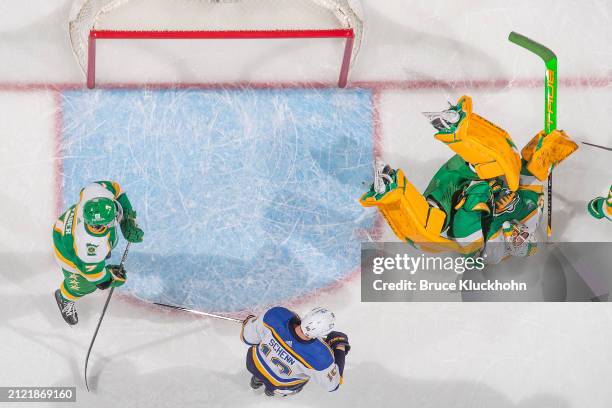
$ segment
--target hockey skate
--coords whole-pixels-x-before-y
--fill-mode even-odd
[[[394,181],[395,170],[392,170],[390,166],[379,162],[374,162],[374,179],[372,188],[377,195],[383,195],[388,191],[387,186],[391,185]]]
[[[251,377],[250,385],[253,390],[257,390],[261,388],[265,384],[261,380],[254,376]],[[274,390],[271,390],[266,387],[264,390],[265,395],[269,397],[274,397],[275,395],[279,395]],[[280,396],[285,396],[281,394],[280,395]]]
[[[251,377],[250,385],[253,390],[256,390],[262,387],[263,386],[263,382],[254,376]]]
[[[76,325],[78,322],[78,314],[77,314],[75,302],[71,301],[64,301],[62,297],[59,288],[55,292],[55,297],[58,307],[63,318],[69,325]]]
[[[302,391],[304,383],[300,387],[292,389],[279,389],[273,390],[266,388],[265,389],[265,395],[269,397],[274,397],[283,398],[287,397],[292,396]]]

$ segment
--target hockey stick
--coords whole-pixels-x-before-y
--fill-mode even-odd
[[[217,319],[226,320],[238,323],[243,323],[243,319],[232,318],[218,315],[199,311],[178,306],[160,303],[152,302],[156,305],[183,311],[186,312],[209,317],[215,318]]]
[[[84,375],[86,388],[88,392],[90,391],[88,385],[87,371],[90,354],[97,336],[100,327],[115,288],[111,287],[98,322],[94,333],[91,341],[89,347],[86,358],[85,365]],[[119,268],[120,269],[122,268],[128,254],[131,243],[130,241],[126,246],[125,250],[120,261]]]
[[[609,151],[612,151],[612,148],[608,147],[606,147],[599,145],[583,141],[582,144],[597,148]]]
[[[557,122],[557,57],[551,50],[543,45],[515,32],[510,32],[508,40],[538,55],[544,61],[546,69],[545,82],[545,106],[544,129],[546,136],[556,129]],[[552,232],[552,169],[551,167],[548,179],[548,210],[547,236],[551,238]]]

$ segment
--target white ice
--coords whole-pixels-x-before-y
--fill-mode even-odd
[[[230,323],[157,311],[120,296],[112,302],[90,361],[92,392],[86,393],[82,379],[84,357],[104,299],[104,292],[79,301],[80,325],[70,329],[60,320],[51,293],[60,279],[50,251],[50,228],[55,217],[54,136],[57,124],[54,86],[83,81],[69,46],[66,21],[71,1],[5,0],[0,4],[0,200],[0,386],[78,386],[78,403],[65,406],[102,407],[110,406],[261,407],[272,405],[298,407],[515,407],[528,408],[611,407],[610,371],[612,310],[606,303],[360,304],[359,281],[353,280],[340,289],[295,306],[301,311],[315,304],[328,305],[338,313],[338,328],[349,334],[353,348],[348,356],[344,382],[339,392],[327,395],[312,385],[295,398],[273,402],[250,391],[244,364],[245,347],[238,340],[238,327]],[[474,97],[474,110],[508,130],[520,147],[542,127],[542,86],[524,86],[544,76],[540,60],[505,40],[512,29],[549,45],[558,55],[561,83],[559,90],[559,125],[575,139],[612,147],[609,118],[612,101],[612,4],[607,0],[476,1],[412,0],[364,0],[367,33],[351,81],[380,88],[379,104],[383,159],[404,169],[420,190],[450,152],[431,138],[433,132],[419,112],[438,109],[467,92]],[[332,81],[339,64],[338,44],[331,42],[319,45],[282,43],[270,46],[232,45],[203,45],[211,55],[184,44],[133,43],[101,46],[99,79],[104,82]],[[610,153],[584,146],[555,172],[555,239],[571,241],[611,241],[612,226],[590,218],[584,211],[585,202],[610,187]],[[447,82],[447,87],[419,88],[429,80]],[[316,67],[308,64],[314,54],[325,56]],[[240,50],[250,49],[241,60]],[[393,238],[388,228],[383,236]]]

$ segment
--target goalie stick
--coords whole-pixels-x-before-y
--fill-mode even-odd
[[[508,40],[528,50],[537,55],[544,61],[546,69],[545,82],[545,103],[544,130],[547,135],[556,129],[557,123],[557,57],[551,50],[543,45],[515,32],[510,32]],[[547,236],[551,238],[552,232],[552,169],[551,167],[548,179],[548,186],[547,191],[548,195],[547,222]]]
[[[88,384],[87,372],[89,357],[98,333],[100,327],[115,288],[111,287],[98,322],[94,333],[90,343],[86,358],[84,372],[84,376],[86,388],[88,392],[90,391]],[[131,243],[129,241],[126,246],[125,250],[120,261],[119,268],[120,269],[122,268],[128,254]]]

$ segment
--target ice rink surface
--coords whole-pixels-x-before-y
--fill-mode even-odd
[[[349,91],[305,89],[300,90],[128,91],[73,91],[62,94],[62,134],[60,151],[63,159],[64,209],[75,203],[81,187],[100,177],[120,181],[138,212],[141,226],[147,233],[147,241],[131,250],[132,276],[129,292],[142,299],[187,306],[199,310],[240,312],[253,309],[309,293],[338,281],[356,269],[361,240],[354,231],[373,228],[374,215],[355,202],[372,171],[373,127],[371,92],[360,90]]]
[[[612,310],[604,303],[416,303],[360,304],[356,242],[372,224],[372,214],[355,205],[374,155],[403,170],[420,190],[451,153],[432,138],[433,130],[419,112],[439,110],[465,93],[474,97],[474,111],[507,130],[520,148],[542,128],[543,62],[505,39],[512,29],[547,44],[559,56],[559,126],[575,139],[612,147],[612,137],[607,122],[612,101],[612,4],[608,1],[447,1],[363,0],[366,34],[346,92],[320,86],[336,80],[342,46],[338,41],[211,44],[145,42],[101,43],[99,50],[99,91],[82,90],[83,79],[69,47],[66,22],[72,1],[5,1],[0,4],[0,208],[2,215],[0,245],[0,386],[77,386],[77,407],[119,406],[302,407],[610,407],[609,371]],[[161,311],[136,298],[180,301],[186,292],[199,296],[185,301],[206,310],[229,311],[262,307],[276,300],[301,312],[316,304],[334,308],[339,329],[348,333],[352,346],[341,391],[327,395],[312,384],[294,398],[273,402],[250,391],[244,363],[245,351],[234,324]],[[106,294],[100,292],[78,301],[80,325],[68,328],[61,319],[51,294],[61,280],[50,251],[50,229],[60,210],[73,201],[83,183],[106,177],[121,177],[146,226],[147,240],[128,260],[129,281],[110,306],[90,361],[90,393],[86,393],[82,378],[85,354]],[[612,181],[609,152],[584,146],[555,170],[554,239],[558,241],[612,241],[611,227],[586,215],[587,200],[606,191]],[[225,269],[195,280],[196,265],[181,258],[178,267],[156,263],[156,251],[175,256],[186,246],[193,261]],[[200,201],[216,197],[226,205],[198,207]],[[275,268],[285,268],[278,284],[263,281],[274,279]],[[241,186],[235,182],[239,176],[262,184]],[[171,91],[167,86],[175,82],[194,85]],[[257,251],[269,244],[269,257],[262,260]],[[392,233],[385,227],[378,238],[394,240]],[[188,209],[197,223],[181,217]],[[239,82],[253,87],[218,86]],[[239,296],[226,296],[230,285]],[[252,143],[243,137],[251,130]]]

